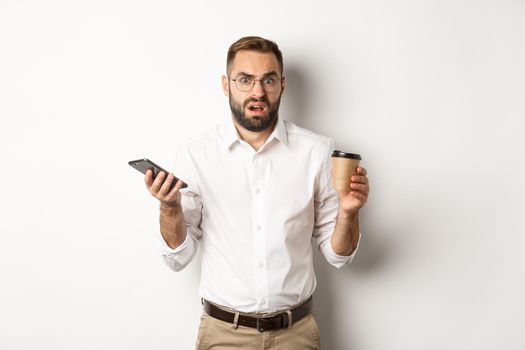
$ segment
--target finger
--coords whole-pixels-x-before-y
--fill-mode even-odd
[[[174,175],[171,173],[169,173],[166,178],[161,187],[159,192],[162,194],[166,195],[169,193],[169,189],[174,179]]]
[[[361,193],[365,195],[366,196],[368,196],[370,189],[369,185],[366,183],[360,183],[352,182],[350,185],[352,191],[356,191]]]
[[[155,194],[159,192],[166,176],[166,174],[165,173],[161,171],[155,177],[152,185],[150,188],[150,192],[153,194]]]
[[[366,203],[368,196],[360,192],[356,191],[351,191],[350,194],[361,201],[363,205],[365,203]]]
[[[174,204],[180,202],[181,195],[179,191],[184,183],[180,180],[178,180],[175,185],[171,190],[163,199],[166,203],[167,202]]]
[[[183,184],[183,183],[179,178],[176,183],[172,190],[171,190],[169,194],[171,195],[171,194],[176,192],[180,190],[182,188]]]
[[[351,182],[354,183],[358,183],[367,184],[368,182],[368,178],[365,176],[364,176],[355,175],[351,177]]]
[[[153,183],[153,173],[151,169],[148,169],[146,172],[144,179],[145,183],[148,188],[150,188]]]
[[[368,193],[369,189],[368,185],[359,183],[352,182],[350,185],[350,186],[352,190],[356,190],[364,193]]]
[[[366,169],[362,167],[358,167],[357,170],[357,172],[361,175],[365,176],[367,175],[367,171]]]
[[[166,200],[170,201],[177,198],[178,194],[178,192],[181,188],[183,184],[184,183],[180,180],[177,180],[177,181],[171,190],[167,193],[166,198]]]

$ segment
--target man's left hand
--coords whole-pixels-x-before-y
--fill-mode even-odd
[[[357,174],[352,176],[350,180],[351,184],[350,183],[351,190],[350,192],[342,191],[338,191],[339,201],[339,206],[340,210],[345,214],[350,215],[357,213],[359,209],[363,207],[366,202],[367,202],[369,193],[369,182],[367,177],[367,173],[366,169],[362,167],[357,167]]]

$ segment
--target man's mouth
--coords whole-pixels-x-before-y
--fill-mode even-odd
[[[256,113],[258,112],[262,112],[266,111],[266,107],[267,108],[265,103],[250,103],[246,106],[248,110]]]

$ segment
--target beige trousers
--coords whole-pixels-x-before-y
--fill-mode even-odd
[[[228,350],[232,349],[253,350],[289,350],[293,349],[304,350],[320,350],[320,343],[319,330],[315,318],[313,314],[306,316],[298,322],[293,323],[291,327],[273,331],[260,332],[254,328],[239,326],[237,328],[232,324],[213,318],[204,313],[201,317],[201,319],[196,346],[196,350]]]

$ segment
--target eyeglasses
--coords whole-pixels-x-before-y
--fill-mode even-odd
[[[262,86],[265,91],[270,93],[278,91],[281,87],[281,83],[283,78],[279,78],[276,76],[271,76],[261,79],[254,79],[254,77],[246,75],[242,75],[236,78],[231,78],[231,80],[235,82],[235,85],[239,91],[245,92],[250,91],[255,86],[255,82],[260,81]]]

